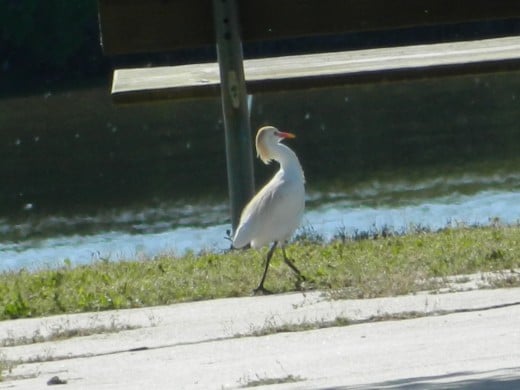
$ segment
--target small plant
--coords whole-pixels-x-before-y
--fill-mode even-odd
[[[12,372],[12,370],[16,364],[13,362],[6,359],[4,354],[0,352],[0,383],[4,380],[6,372],[8,374]]]
[[[11,334],[0,341],[0,347],[9,347],[54,341],[68,339],[76,337],[82,337],[97,334],[115,333],[127,330],[137,329],[139,327],[126,324],[120,324],[114,320],[108,325],[94,325],[82,328],[71,328],[64,324],[55,326],[49,334],[45,336],[41,334],[40,330],[35,330],[31,337],[15,337]]]
[[[321,244],[325,243],[325,239],[323,235],[317,232],[317,231],[313,226],[309,225],[305,225],[298,230],[294,238],[293,242],[302,242],[310,244]]]
[[[296,323],[283,323],[279,324],[271,317],[267,319],[262,327],[257,328],[253,327],[246,333],[237,334],[233,337],[258,337],[280,333],[298,332],[312,330],[342,326],[347,326],[353,323],[352,321],[345,317],[339,316],[332,320],[310,321],[304,321]]]
[[[4,314],[8,317],[14,319],[18,318],[27,317],[30,315],[30,309],[27,303],[23,297],[20,291],[16,291],[18,292],[10,297],[12,298],[5,304],[4,309]]]
[[[262,386],[266,386],[280,384],[300,382],[305,380],[304,378],[290,374],[287,374],[283,376],[277,377],[260,376],[259,374],[255,374],[256,379],[251,379],[249,376],[240,380],[241,386],[242,388],[246,388]],[[286,371],[283,366],[281,362],[277,360],[276,363],[280,366],[280,370],[285,373]]]
[[[256,379],[247,379],[240,382],[246,382],[240,387],[245,388],[249,388],[253,387],[266,386],[280,384],[300,382],[304,380],[303,378],[299,376],[289,375],[282,377],[277,378],[261,377],[258,375],[256,375]]]

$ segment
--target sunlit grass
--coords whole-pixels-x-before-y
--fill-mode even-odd
[[[161,255],[150,259],[115,262],[99,261],[90,265],[73,267],[68,262],[59,268],[34,271],[5,272],[0,275],[0,319],[42,316],[54,314],[129,308],[168,304],[176,302],[251,295],[260,278],[265,250],[239,250],[222,253],[189,253],[183,256]],[[404,294],[431,287],[428,283],[431,278],[485,271],[509,270],[520,267],[520,226],[495,226],[450,228],[435,232],[419,231],[404,235],[395,235],[390,232],[381,232],[374,234],[361,234],[355,239],[348,238],[339,233],[336,239],[328,242],[308,231],[287,248],[287,252],[307,278],[303,288],[330,290],[344,297],[364,298]],[[296,291],[298,287],[293,273],[281,260],[280,252],[275,252],[265,287],[277,293]]]

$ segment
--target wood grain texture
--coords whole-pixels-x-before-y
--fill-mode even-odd
[[[425,45],[291,56],[248,60],[244,62],[246,82],[248,93],[324,87],[347,84],[423,78],[520,69],[520,37],[508,37],[494,39]],[[122,103],[139,102],[161,99],[197,98],[213,96],[218,96],[220,79],[217,63],[208,63],[169,67],[165,67],[115,70],[112,89],[114,101]]]

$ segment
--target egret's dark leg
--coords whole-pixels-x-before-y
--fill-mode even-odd
[[[275,241],[269,250],[267,254],[264,272],[261,280],[258,286],[254,291],[255,296],[256,295],[265,294],[271,294],[270,290],[265,289],[263,285],[266,277],[270,261],[274,252],[278,242]]]
[[[297,275],[300,282],[304,281],[306,280],[304,276],[291,260],[287,257],[285,250],[285,249],[282,245],[282,251],[284,259],[284,261]]]

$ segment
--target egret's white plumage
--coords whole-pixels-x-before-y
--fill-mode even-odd
[[[303,171],[296,155],[290,148],[279,142],[286,138],[294,138],[294,134],[282,132],[270,125],[259,129],[256,138],[256,148],[258,156],[265,164],[269,164],[273,159],[280,164],[280,168],[274,176],[251,200],[243,210],[238,227],[233,238],[233,246],[237,248],[245,247],[248,243],[254,248],[260,248],[273,242],[273,245],[268,253],[263,277],[256,291],[265,291],[263,284],[272,254],[277,244],[281,244],[285,262],[296,272],[300,274],[298,270],[286,256],[283,245],[289,239],[300,224],[304,212],[305,194],[304,185],[305,181]]]

